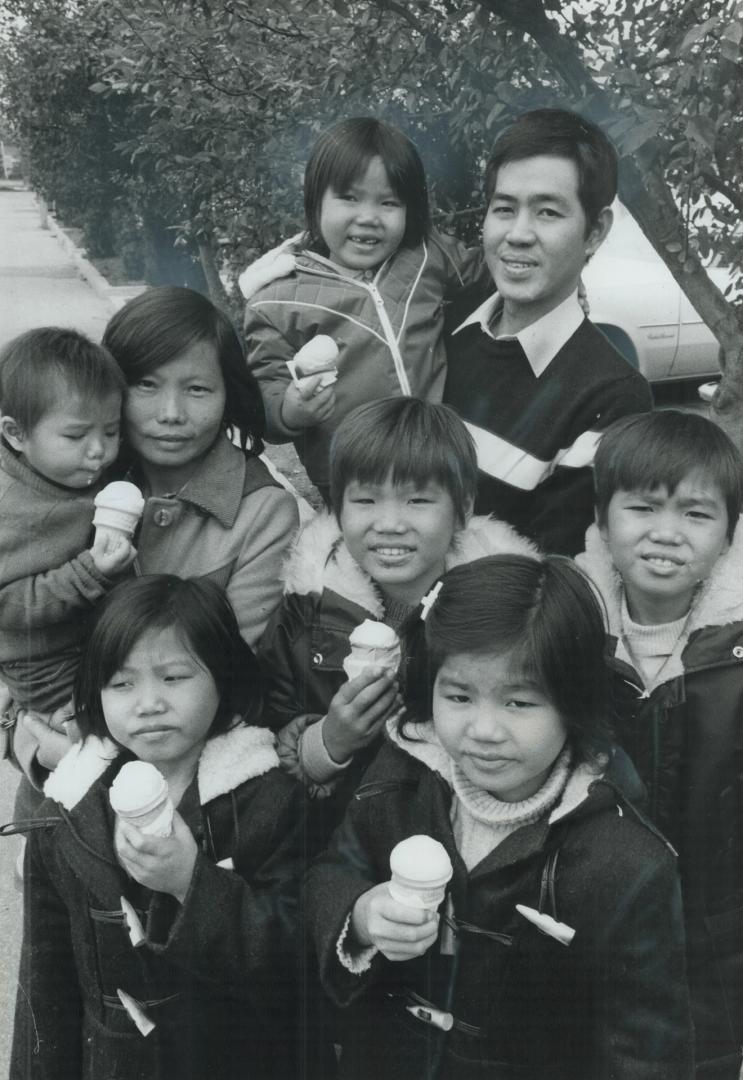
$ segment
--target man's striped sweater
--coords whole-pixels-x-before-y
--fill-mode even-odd
[[[653,408],[649,387],[644,377],[625,360],[590,321],[585,318],[537,378],[517,339],[494,340],[476,322],[447,335],[448,370],[443,399],[463,417],[477,444],[479,473],[476,513],[493,513],[549,552],[573,555],[582,550],[585,531],[593,519],[592,459],[602,430],[619,417]],[[476,305],[464,295],[447,316],[449,330],[456,329]]]

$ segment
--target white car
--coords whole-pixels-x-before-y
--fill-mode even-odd
[[[590,318],[605,334],[618,350],[652,382],[720,376],[719,343],[694,309],[627,209],[617,202],[613,207],[615,215],[614,224],[607,239],[585,269],[583,275],[590,307]],[[707,271],[721,289],[729,284],[732,275],[725,268],[711,267]]]

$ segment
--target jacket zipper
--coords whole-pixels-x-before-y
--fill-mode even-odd
[[[371,293],[384,334],[393,359],[396,373],[403,396],[411,396],[411,389],[397,339],[385,308],[382,296],[374,283],[369,283],[366,287]]]
[[[418,784],[416,780],[404,780],[384,781],[366,784],[359,788],[354,795],[354,800],[361,801],[366,798],[374,797],[387,791],[396,790],[402,788],[413,789],[417,788]]]

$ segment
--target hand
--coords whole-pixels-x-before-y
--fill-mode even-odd
[[[75,722],[72,731],[68,732],[69,724],[61,723],[61,713],[66,715],[70,712],[66,706],[47,717],[28,711],[19,712],[18,721],[33,738],[37,745],[35,756],[41,766],[50,771],[54,770],[74,742],[79,740],[79,731]]]
[[[353,908],[350,927],[356,940],[362,947],[373,945],[390,961],[405,961],[424,954],[437,940],[439,923],[438,913],[401,904],[390,895],[386,881],[365,892],[356,902]]]
[[[151,836],[117,817],[114,835],[114,846],[121,865],[133,879],[149,889],[172,895],[182,904],[191,882],[198,851],[196,841],[180,814],[175,812],[173,818],[173,831],[169,837]]]
[[[101,529],[97,529],[93,545],[90,552],[97,570],[107,576],[114,576],[124,571],[134,560],[137,553],[130,541],[123,533]]]
[[[288,428],[299,429],[314,426],[326,420],[332,415],[335,405],[335,390],[333,384],[318,391],[322,373],[300,379],[301,386],[293,382],[288,384],[281,407],[281,419]]]
[[[354,753],[366,746],[377,736],[388,716],[398,703],[398,684],[392,675],[380,668],[372,668],[346,683],[340,688],[331,701],[323,726],[323,739],[327,752],[336,763],[340,764],[352,757]]]

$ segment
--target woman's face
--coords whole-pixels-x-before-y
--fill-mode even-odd
[[[144,464],[178,478],[187,479],[194,466],[206,455],[221,431],[225,405],[225,386],[214,343],[202,341],[194,343],[177,356],[129,386],[124,407],[125,434],[129,444]]]

